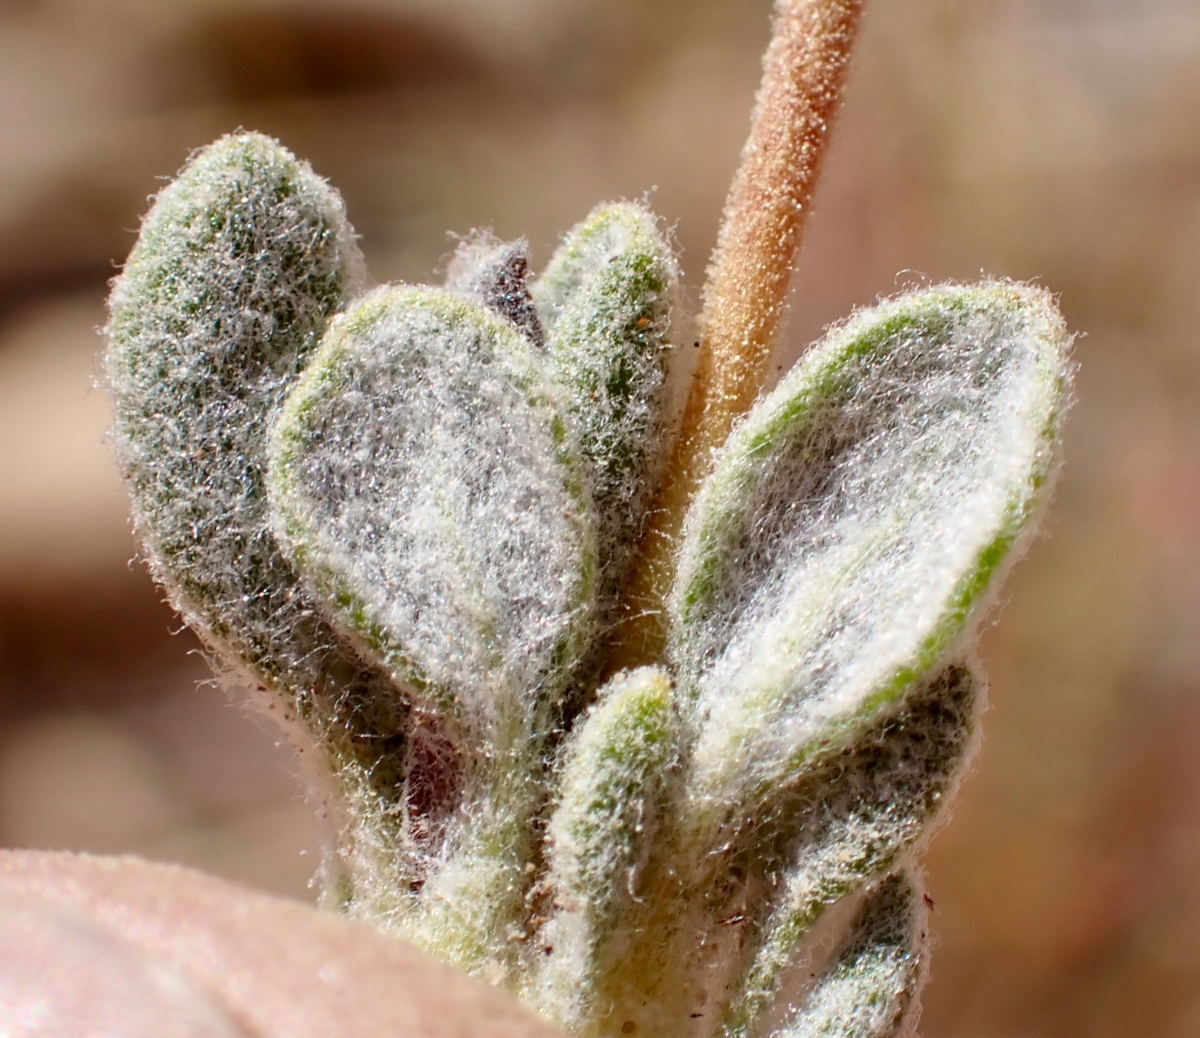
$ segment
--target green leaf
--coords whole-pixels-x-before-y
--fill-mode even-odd
[[[385,674],[370,665],[326,623],[280,550],[271,528],[265,483],[267,430],[328,324],[363,278],[362,263],[339,195],[278,143],[255,133],[225,137],[195,154],[174,182],[159,193],[110,299],[108,366],[117,459],[132,493],[135,522],[151,569],[187,621],[255,684],[283,693],[285,721],[300,718],[332,758],[344,787],[367,815],[398,794],[406,769],[407,706]]]
[[[317,355],[288,400],[271,439],[270,489],[279,538],[337,628],[359,641],[409,691],[421,717],[432,716],[454,743],[458,797],[452,820],[427,850],[427,871],[413,914],[398,913],[406,936],[473,973],[503,974],[512,964],[507,928],[519,924],[535,842],[533,819],[545,795],[542,762],[555,726],[556,709],[594,630],[595,545],[590,508],[573,445],[564,430],[557,399],[531,344],[506,320],[443,290],[390,287],[363,298],[332,325]]]
[[[969,637],[988,589],[1025,542],[1057,462],[1058,425],[1067,394],[1069,337],[1048,293],[1009,282],[971,287],[950,285],[901,296],[836,326],[734,432],[689,514],[671,604],[671,654],[696,733],[690,796],[714,817],[752,811],[758,799],[827,743],[845,742],[898,700],[960,640]]]
[[[671,773],[679,749],[673,722],[670,679],[661,669],[649,667],[618,675],[600,691],[598,703],[579,722],[566,750],[559,783],[560,795],[549,825],[549,892],[557,909],[539,933],[531,954],[535,975],[532,999],[542,1012],[571,1032],[579,1032],[596,1011],[597,985],[625,944],[639,935],[622,931],[623,910],[638,897],[639,878],[670,805]]]
[[[549,349],[556,377],[566,390],[568,412],[578,439],[597,515],[602,607],[608,608],[628,569],[648,502],[654,491],[665,438],[666,373],[670,350],[669,325],[678,274],[676,260],[652,213],[638,204],[618,203],[599,207],[568,235],[532,292],[549,339]]]
[[[464,300],[437,289],[384,288],[362,299],[332,326],[315,359],[290,397],[272,436],[270,479],[279,535],[305,579],[326,604],[337,626],[362,641],[423,701],[487,742],[505,746],[520,735],[505,726],[533,724],[535,713],[558,693],[590,635],[595,558],[591,519],[576,460],[530,344],[505,321]]]
[[[889,877],[869,894],[852,927],[851,938],[839,957],[819,978],[784,1026],[772,1032],[773,1038],[894,1038],[902,1032],[923,980],[923,956],[925,932],[924,912],[920,904],[921,896],[908,876],[902,873]]]
[[[982,696],[981,683],[966,666],[950,665],[911,694],[898,715],[878,721],[850,746],[816,757],[804,774],[773,793],[750,825],[728,837],[727,866],[746,878],[756,901],[771,908],[756,924],[745,945],[750,964],[732,998],[725,1033],[739,1038],[759,1032],[762,1019],[771,1012],[786,973],[819,918],[831,904],[854,893],[889,869],[916,843],[930,836],[933,821],[943,812],[974,744],[975,721]]]
[[[224,138],[196,154],[174,183],[160,193],[112,294],[108,360],[118,457],[133,492],[136,519],[156,571],[189,619],[263,677],[306,685],[320,672],[311,654],[332,638],[311,622],[311,604],[297,594],[295,575],[280,554],[270,529],[263,476],[267,428],[337,310],[361,274],[361,262],[339,197],[303,163],[269,138],[247,134]]]

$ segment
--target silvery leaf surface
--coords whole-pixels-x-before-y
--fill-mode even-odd
[[[271,492],[278,534],[309,584],[325,602],[335,624],[366,644],[418,698],[488,745],[512,745],[560,690],[590,633],[595,555],[590,506],[557,403],[530,344],[507,321],[462,298],[437,289],[388,287],[365,297],[334,323],[275,427],[271,449]]]
[[[631,943],[643,937],[631,922],[638,914],[628,910],[639,899],[642,874],[664,822],[669,818],[677,791],[674,773],[679,748],[669,678],[660,668],[646,667],[616,675],[598,694],[598,700],[578,722],[563,752],[556,802],[548,824],[548,892],[553,910],[531,949],[532,983],[530,998],[542,1012],[572,1033],[583,1033],[604,1003],[597,990],[597,980],[611,969]]]
[[[361,260],[338,194],[275,141],[255,134],[228,136],[197,153],[174,182],[160,192],[111,296],[108,363],[117,457],[133,493],[135,516],[153,567],[183,613],[263,680],[306,685],[320,677],[320,656],[337,637],[319,621],[271,531],[265,488],[266,432],[307,360],[315,353],[327,323],[362,277]]]
[[[901,872],[886,879],[868,895],[851,928],[851,936],[835,962],[824,971],[783,1025],[770,1033],[772,1038],[892,1038],[911,1031],[910,1020],[924,976],[925,912],[921,904],[921,894],[908,876]]]
[[[563,386],[567,410],[578,440],[597,515],[602,609],[611,606],[629,565],[664,454],[670,321],[679,276],[676,260],[655,216],[642,205],[627,202],[600,206],[568,234],[531,292],[548,339],[548,351],[556,380]]]
[[[781,986],[816,924],[832,904],[855,893],[895,867],[902,856],[929,837],[951,800],[975,743],[976,721],[983,696],[983,683],[968,666],[957,663],[944,667],[911,691],[897,714],[887,714],[857,736],[853,743],[811,759],[808,767],[759,806],[756,819],[731,837],[730,867],[747,877],[752,903],[761,905],[744,944],[747,967],[735,986],[726,1019],[727,1034],[741,1036],[760,1033],[763,1019],[774,1010]]]
[[[687,518],[671,606],[671,653],[694,734],[689,798],[713,819],[747,811],[823,747],[847,740],[894,704],[957,643],[969,636],[990,586],[1021,548],[1044,499],[1058,458],[1058,429],[1069,386],[1068,335],[1048,293],[1034,287],[998,281],[975,286],[948,285],[900,296],[838,324],[735,429]]]
[[[175,181],[159,193],[110,298],[108,366],[116,457],[132,495],[134,518],[149,566],[183,616],[240,674],[280,695],[284,723],[299,721],[324,752],[344,791],[370,813],[402,784],[407,763],[408,704],[388,677],[329,624],[274,536],[266,491],[267,433],[306,363],[316,352],[329,320],[362,283],[362,262],[339,194],[277,142],[259,134],[239,133],[196,152]],[[326,894],[342,899],[331,883]]]

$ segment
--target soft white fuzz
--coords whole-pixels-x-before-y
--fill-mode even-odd
[[[597,518],[601,565],[600,596],[602,609],[609,610],[628,569],[664,453],[666,380],[670,346],[669,333],[679,268],[653,213],[634,202],[601,206],[569,233],[532,293],[549,336],[549,348],[556,377],[567,393],[567,409],[585,461]]]
[[[639,1033],[745,1038],[765,1034],[765,1024],[779,1016],[778,997],[794,966],[809,950],[809,937],[830,906],[870,885],[930,833],[949,802],[972,749],[982,688],[968,667],[951,664],[916,685],[900,709],[875,719],[851,744],[832,744],[810,760],[807,768],[776,788],[758,813],[716,832],[699,827],[688,803],[686,756],[667,782],[661,810],[633,852],[646,861],[634,875],[630,896],[616,903],[607,921],[608,941],[553,945],[552,959],[576,956],[580,996],[559,1002],[574,1009],[591,1008],[591,1018],[567,1017],[562,1021],[582,1035],[608,1035],[629,1024]],[[603,900],[598,886],[588,900]],[[570,975],[565,961],[556,975]]]
[[[560,688],[588,632],[595,557],[589,504],[582,491],[578,460],[563,434],[555,402],[529,344],[504,321],[476,305],[436,289],[380,288],[336,321],[275,427],[271,448],[271,494],[279,535],[305,577],[333,607],[337,625],[369,644],[419,701],[446,712],[474,739],[473,753],[496,743],[496,726],[525,715]]]
[[[745,946],[752,961],[731,1001],[725,1029],[729,1035],[753,1035],[771,1011],[780,987],[812,929],[828,907],[890,869],[916,842],[927,838],[949,800],[974,746],[975,721],[982,701],[981,681],[966,666],[950,665],[911,693],[899,715],[886,717],[862,734],[853,745],[814,758],[805,774],[773,792],[769,806],[740,839],[748,846],[746,854],[774,890],[771,909]]]
[[[454,747],[463,799],[441,845],[432,846],[420,907],[433,915],[416,926],[421,942],[472,969],[482,969],[519,899],[532,844],[528,823],[537,804],[541,763],[557,702],[591,633],[595,564],[593,529],[577,457],[564,432],[554,396],[531,345],[508,321],[469,301],[435,289],[383,288],[365,297],[335,322],[279,419],[271,443],[270,491],[280,541],[339,629],[354,637],[382,661],[434,727],[438,722]]]
[[[672,608],[672,649],[682,696],[690,702],[698,740],[692,764],[696,797],[712,800],[717,810],[754,810],[753,801],[791,772],[826,739],[839,739],[896,700],[970,628],[992,579],[1028,530],[1057,460],[1057,428],[1065,397],[1069,337],[1048,293],[1028,286],[994,282],[979,286],[946,286],[899,297],[838,325],[735,430],[688,517]]]
[[[902,873],[888,877],[868,897],[851,929],[852,937],[839,958],[818,979],[786,1024],[773,1034],[778,1038],[895,1038],[902,1033],[910,1033],[916,1021],[906,1018],[925,977],[921,952],[925,942],[926,915],[920,895],[908,876]]]
[[[545,333],[527,284],[528,268],[528,245],[527,241],[502,242],[486,231],[478,231],[460,241],[447,270],[446,290],[472,300],[508,320],[537,347],[545,346]]]
[[[186,616],[268,678],[308,684],[321,669],[311,655],[314,642],[335,640],[313,631],[312,608],[296,590],[295,574],[279,554],[271,529],[263,480],[266,433],[284,398],[317,347],[328,320],[343,304],[361,277],[361,261],[339,197],[303,163],[268,138],[247,134],[225,138],[196,155],[175,182],[160,192],[110,298],[108,373],[112,392],[117,455],[133,493],[137,522],[156,572]]]
[[[649,667],[618,675],[600,691],[598,702],[577,724],[561,770],[559,799],[549,825],[549,865],[548,888],[553,914],[538,933],[532,956],[534,971],[531,999],[543,1013],[571,1032],[578,1031],[596,1015],[596,982],[641,934],[629,930],[629,903],[636,898],[643,869],[670,807],[671,777],[679,749],[674,736],[670,678],[660,669]]]
[[[616,619],[665,448],[664,397],[677,264],[653,214],[628,202],[599,208],[567,236],[542,279],[527,287],[527,246],[476,233],[459,244],[443,289],[388,286],[354,300],[362,268],[337,195],[274,141],[244,133],[202,150],[157,201],[113,294],[109,359],[117,449],[152,568],[188,621],[252,681],[275,690],[322,750],[348,817],[329,900],[521,995],[578,1038],[644,1034],[672,1038],[891,1038],[909,1026],[922,971],[923,907],[904,860],[942,815],[971,750],[983,685],[964,662],[989,591],[1027,539],[1056,465],[1059,420],[1069,394],[1068,336],[1048,294],[1021,284],[948,285],[891,299],[840,324],[734,430],[684,522],[666,660],[599,684],[608,626]],[[781,1004],[798,970],[848,918],[843,943],[794,1006]],[[849,920],[848,898],[867,891],[861,912]]]
[[[159,194],[111,295],[107,362],[117,459],[131,492],[134,518],[148,564],[175,607],[230,666],[283,696],[282,709],[270,706],[289,725],[298,718],[331,761],[361,819],[373,814],[373,829],[389,828],[378,807],[404,779],[408,706],[381,670],[332,630],[280,551],[271,528],[264,478],[267,431],[324,332],[328,318],[343,305],[365,276],[340,196],[278,143],[257,134],[227,136],[195,154],[176,180]],[[328,861],[330,897],[341,898],[338,863]]]

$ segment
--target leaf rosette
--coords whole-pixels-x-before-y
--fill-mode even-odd
[[[924,913],[909,859],[942,815],[972,749],[984,684],[972,656],[975,631],[999,580],[1027,543],[1052,485],[1070,380],[1069,336],[1048,292],[1008,281],[940,286],[893,297],[838,324],[735,422],[720,399],[705,414],[733,429],[705,456],[705,436],[684,429],[674,455],[669,388],[679,266],[657,218],[639,203],[601,205],[567,235],[542,276],[529,283],[528,245],[476,233],[461,241],[442,287],[385,286],[369,291],[339,196],[274,140],[239,133],[200,151],[157,200],[112,295],[108,362],[117,449],[149,562],[178,609],[250,683],[281,702],[297,736],[319,747],[347,820],[326,876],[330,900],[516,992],[575,1035],[888,1036],[904,1028],[923,976]],[[666,645],[647,666],[621,671],[617,648],[665,544],[673,581],[659,604]],[[695,483],[674,537],[662,523],[674,478]],[[817,939],[832,916],[842,923],[840,940]],[[818,946],[832,948],[823,963],[799,971]]]

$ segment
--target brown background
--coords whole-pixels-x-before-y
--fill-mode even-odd
[[[135,561],[123,496],[103,442],[108,409],[95,384],[105,282],[129,248],[146,199],[195,147],[241,125],[277,135],[343,190],[376,279],[430,280],[451,249],[445,231],[490,225],[503,236],[529,235],[539,265],[559,235],[600,199],[644,195],[677,228],[693,304],[742,137],[766,32],[768,0],[365,0],[322,3],[119,0],[3,0],[0,12],[0,845],[142,852],[306,899],[316,848],[311,817],[277,735],[230,703]],[[853,82],[800,270],[794,318],[778,363],[788,362],[833,318],[909,283],[987,273],[1040,280],[1057,292],[1078,340],[1078,402],[1067,428],[1068,468],[1042,539],[1015,575],[982,645],[993,688],[983,751],[953,818],[926,855],[938,943],[922,1029],[927,1038],[1067,1036],[1189,1038],[1200,1034],[1200,12],[1194,0],[872,0]]]

